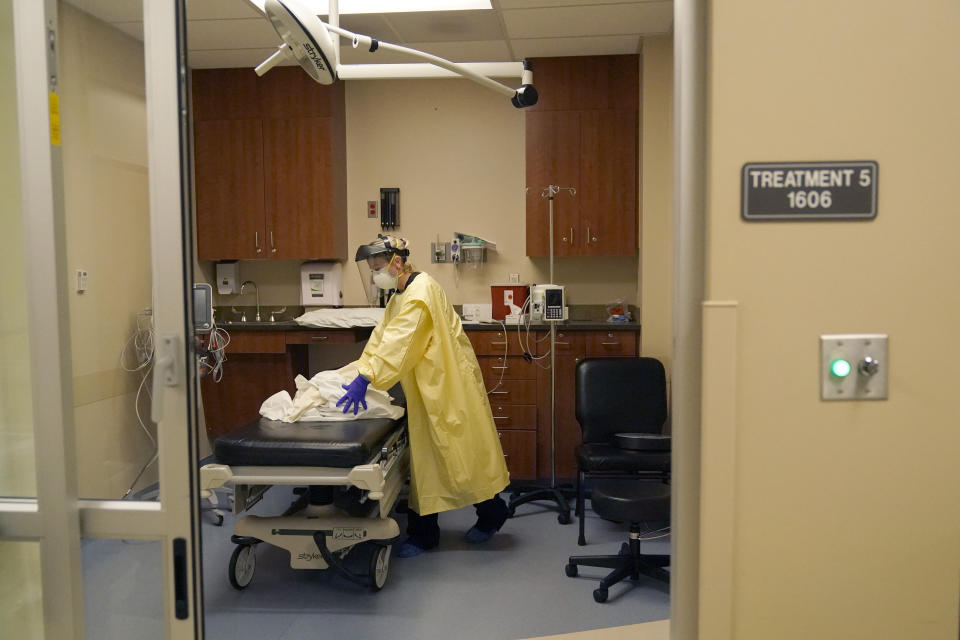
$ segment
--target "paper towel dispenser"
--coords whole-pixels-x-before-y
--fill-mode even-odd
[[[312,262],[301,265],[301,306],[342,306],[342,264],[334,262]]]

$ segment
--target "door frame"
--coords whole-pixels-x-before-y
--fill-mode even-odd
[[[39,544],[45,637],[67,640],[84,638],[84,614],[80,538],[117,538],[159,541],[162,546],[165,639],[202,638],[202,592],[200,588],[197,471],[197,379],[192,346],[192,307],[186,303],[193,279],[185,25],[184,0],[143,0],[153,292],[153,317],[157,339],[169,343],[169,384],[163,385],[164,376],[155,374],[154,410],[158,425],[159,502],[134,502],[78,499],[70,331],[67,309],[69,291],[63,198],[62,149],[53,139],[52,121],[58,125],[58,112],[51,116],[51,95],[58,93],[58,0],[13,0],[14,37],[28,313],[31,331],[30,350],[37,498],[0,499],[0,540],[33,541]],[[157,363],[158,370],[167,359],[161,356]]]

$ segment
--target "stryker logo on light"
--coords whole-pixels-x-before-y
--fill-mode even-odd
[[[310,58],[314,63],[319,70],[325,71],[325,68],[323,64],[322,59],[318,55],[315,49],[308,43],[304,43],[303,46],[305,50]]]

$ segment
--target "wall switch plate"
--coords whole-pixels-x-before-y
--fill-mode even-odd
[[[78,269],[76,271],[76,290],[78,293],[82,293],[86,291],[88,287],[88,270]]]
[[[519,283],[519,273],[510,273],[508,277],[508,282],[511,283]]]
[[[821,353],[820,366],[821,388],[821,399],[830,401],[843,400],[885,400],[888,396],[888,334],[831,334],[820,336]]]

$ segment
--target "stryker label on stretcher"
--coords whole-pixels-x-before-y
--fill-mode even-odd
[[[746,163],[742,170],[742,218],[747,221],[788,220],[865,220],[875,218],[877,213],[877,184],[878,164],[872,160],[844,162],[773,163]]]

